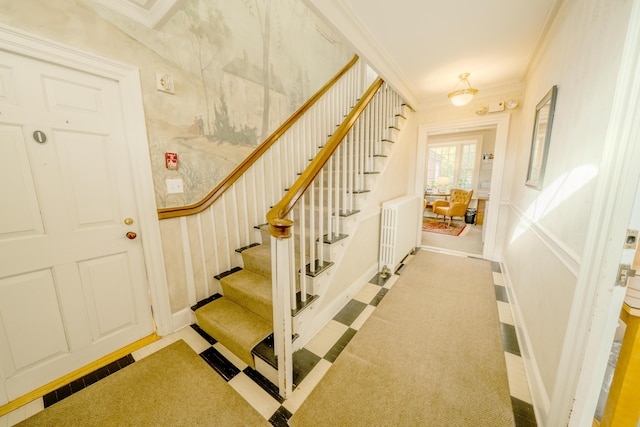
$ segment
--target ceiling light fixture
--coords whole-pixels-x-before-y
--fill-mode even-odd
[[[448,96],[454,106],[462,106],[468,104],[472,99],[475,94],[478,93],[478,89],[472,88],[468,79],[470,73],[464,73],[459,75],[459,80],[454,89]]]

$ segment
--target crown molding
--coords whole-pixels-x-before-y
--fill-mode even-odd
[[[91,1],[142,24],[151,29],[157,29],[167,22],[185,0],[148,0],[144,1],[128,0],[89,0]]]

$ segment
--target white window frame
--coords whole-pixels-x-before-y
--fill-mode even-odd
[[[462,156],[462,147],[465,145],[476,144],[476,149],[474,166],[471,184],[471,189],[477,194],[479,182],[479,177],[482,155],[482,149],[483,135],[478,135],[476,136],[466,137],[462,139],[459,137],[455,137],[444,139],[440,139],[437,143],[429,144],[427,146],[427,152],[425,176],[425,180],[427,179],[429,170],[429,161],[431,149],[435,147],[453,146],[457,146],[460,148],[456,150],[456,159],[455,163],[453,181],[450,183],[449,188],[458,188],[456,183],[459,178],[461,168]],[[425,188],[426,189],[430,183],[425,182]]]

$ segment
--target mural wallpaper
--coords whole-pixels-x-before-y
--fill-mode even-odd
[[[186,0],[178,11],[159,29],[151,29],[89,1],[84,3],[132,39],[163,59],[164,69],[144,70],[143,86],[147,124],[158,207],[182,206],[198,202],[219,183],[272,132],[352,57],[354,53],[299,0]],[[155,91],[156,73],[170,75],[174,83],[174,94]],[[184,193],[167,194],[165,179],[183,179]],[[170,170],[165,167],[164,152],[178,153],[178,170]]]

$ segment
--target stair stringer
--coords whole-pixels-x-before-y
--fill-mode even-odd
[[[370,192],[360,195],[358,201],[359,213],[353,216],[352,223],[346,233],[348,237],[340,241],[341,248],[332,249],[331,261],[335,264],[314,285],[314,291],[318,298],[311,306],[293,318],[293,330],[298,336],[294,343],[294,351],[300,349],[322,329],[361,289],[378,272],[379,223],[381,210],[379,200],[398,197],[405,193],[395,193],[387,196],[389,189],[382,185],[388,177],[396,172],[394,159],[397,155],[400,142],[412,136],[405,134],[415,127],[406,123],[388,133],[393,135],[393,142],[384,142],[387,157],[382,162],[378,161],[382,167],[370,182]],[[351,267],[355,259],[363,256],[361,248],[368,247],[361,242],[367,242],[370,250],[368,260],[361,264],[359,271],[353,272]],[[409,118],[404,122],[409,122],[410,111],[405,107],[404,116]],[[405,182],[401,192],[407,192],[408,186]],[[345,280],[345,274],[350,278]],[[375,238],[375,245],[371,244]]]

